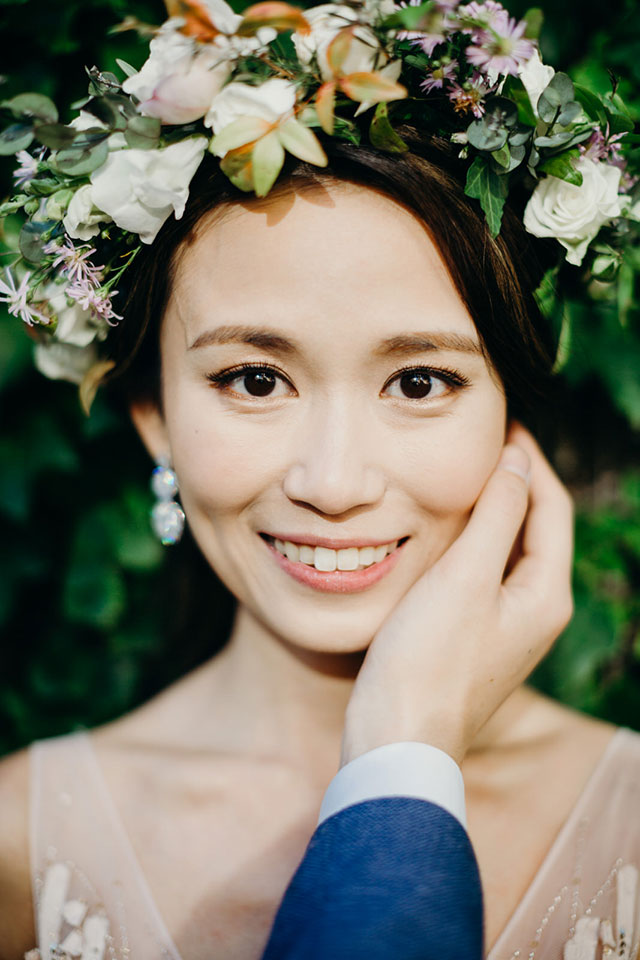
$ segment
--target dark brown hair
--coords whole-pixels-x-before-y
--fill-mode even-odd
[[[401,203],[419,218],[435,243],[474,322],[485,351],[504,385],[509,413],[534,427],[536,411],[549,399],[551,370],[556,348],[554,335],[538,308],[533,294],[546,264],[540,262],[523,225],[517,199],[506,206],[499,238],[491,239],[480,204],[463,194],[467,163],[460,161],[447,141],[419,134],[415,129],[406,127],[399,130],[412,149],[403,155],[388,155],[366,145],[356,146],[336,138],[322,138],[330,162],[326,168],[318,168],[289,156],[271,194],[311,187],[327,181],[348,181],[375,189]],[[125,318],[109,337],[116,367],[108,379],[126,400],[149,398],[160,404],[159,328],[170,293],[179,251],[194,239],[200,221],[218,207],[248,199],[219,170],[216,160],[206,157],[191,183],[189,200],[183,218],[166,221],[152,246],[144,248],[131,269],[130,289],[123,292]]]

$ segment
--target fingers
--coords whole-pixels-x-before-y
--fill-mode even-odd
[[[524,519],[528,504],[528,478],[530,467],[530,455],[519,445],[508,443],[504,447],[498,464],[482,490],[465,529],[455,542],[448,553],[462,575],[485,584],[493,582],[497,590],[500,585],[513,545]]]
[[[571,498],[530,433],[519,425],[508,434],[529,454],[531,463],[530,505],[522,539],[522,553],[505,582],[505,588],[526,587],[546,606],[549,613],[560,620],[569,620],[571,613],[571,576],[573,557],[573,510]]]

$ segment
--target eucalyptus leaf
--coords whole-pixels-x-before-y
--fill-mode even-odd
[[[135,76],[138,72],[138,70],[126,61],[117,57],[115,61],[126,76],[127,77]]]
[[[506,144],[498,150],[492,151],[491,156],[498,166],[504,168],[505,170],[509,168],[511,160],[511,154],[508,146]]]
[[[19,151],[28,148],[32,141],[34,136],[33,127],[32,123],[16,123],[8,127],[0,133],[0,156],[5,156],[14,154]]]
[[[36,264],[40,263],[44,257],[43,247],[48,240],[51,232],[56,225],[56,221],[47,221],[39,222],[31,220],[24,224],[21,230],[19,238],[19,249],[24,259],[31,263]]]
[[[126,122],[120,111],[117,99],[106,96],[91,99],[85,106],[85,111],[91,114],[111,129],[114,130],[125,130]]]
[[[55,123],[37,125],[34,130],[36,138],[43,144],[53,150],[63,149],[69,147],[77,136],[78,131],[75,128]]]
[[[508,141],[511,149],[523,146],[527,143],[532,136],[532,129],[525,127],[516,127],[508,136]]]
[[[142,149],[151,149],[156,148],[161,130],[161,124],[159,119],[151,117],[145,117],[137,115],[128,120],[124,135],[128,145],[133,148]]]
[[[108,143],[104,140],[95,146],[84,149],[79,149],[75,147],[57,152],[54,159],[55,166],[60,172],[75,176],[87,175],[99,167],[106,161],[108,154]]]
[[[537,148],[549,148],[563,146],[573,140],[574,134],[570,131],[560,131],[549,136],[540,136],[535,138],[534,143]]]
[[[575,92],[573,83],[567,74],[560,72],[556,72],[550,82],[540,95],[537,105],[537,113],[543,121],[549,123],[554,122],[557,115],[563,107],[575,98]]]
[[[404,153],[410,148],[394,129],[389,119],[387,103],[378,103],[369,127],[369,139],[373,146],[386,152],[393,153]]]
[[[507,130],[503,128],[492,129],[483,117],[481,120],[473,121],[467,129],[468,142],[477,149],[482,151],[493,152],[501,149],[507,141]]]
[[[507,192],[506,176],[501,176],[494,172],[484,158],[477,156],[467,173],[465,191],[466,195],[479,200],[487,221],[491,236],[495,238],[499,234],[503,210]]]
[[[563,106],[559,114],[557,121],[561,126],[568,126],[578,118],[582,112],[582,105],[573,99]]]
[[[7,101],[3,101],[0,105],[9,109],[17,116],[34,117],[46,123],[56,123],[58,120],[58,111],[54,103],[45,95],[38,93],[24,93],[16,96]]]

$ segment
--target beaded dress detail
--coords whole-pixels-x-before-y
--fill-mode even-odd
[[[160,914],[104,780],[87,731],[36,741],[31,747],[31,867],[38,946],[25,954],[25,960],[190,960],[180,954]],[[488,955],[489,960],[640,960],[640,734],[621,728],[615,733],[511,919]]]

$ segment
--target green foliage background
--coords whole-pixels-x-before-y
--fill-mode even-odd
[[[188,539],[166,553],[152,538],[148,525],[150,463],[122,410],[99,397],[88,420],[81,414],[74,386],[48,381],[32,368],[30,342],[17,320],[0,314],[0,401],[3,425],[0,440],[0,514],[3,540],[0,561],[0,627],[3,636],[0,675],[0,754],[37,738],[67,731],[77,723],[93,725],[126,711],[214,652],[228,633],[231,610],[216,580],[188,557],[194,548]],[[640,322],[638,264],[627,275],[619,303],[602,303],[589,310],[567,303],[570,358],[562,373],[558,402],[543,430],[542,442],[576,499],[575,619],[533,678],[538,687],[583,710],[640,729]],[[108,36],[108,30],[129,14],[157,24],[166,16],[160,0],[0,0],[5,98],[24,90],[40,90],[62,105],[85,94],[84,65],[116,70],[116,56],[140,67],[147,48],[132,32]],[[637,119],[640,114],[640,22],[634,0],[612,0],[606,5],[584,0],[544,0],[543,59],[581,82],[608,91],[612,70],[620,80],[620,92]],[[1,158],[1,193],[10,192],[12,161]],[[200,592],[208,602],[203,616],[194,617],[192,597]],[[509,2],[513,14],[522,15],[528,3]]]

